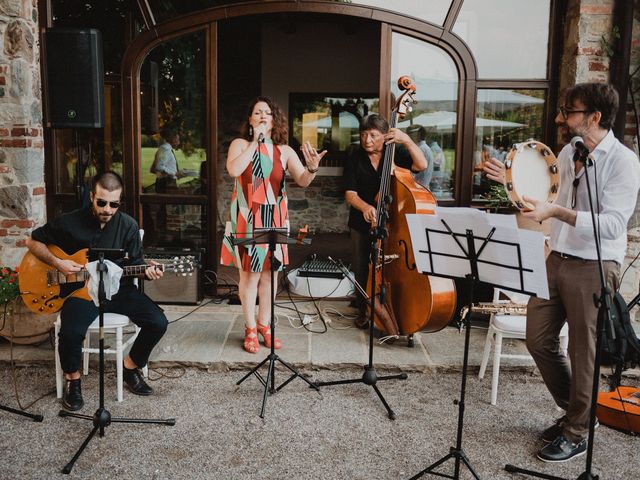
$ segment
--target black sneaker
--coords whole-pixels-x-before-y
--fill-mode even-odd
[[[549,443],[553,442],[558,436],[563,435],[564,431],[564,425],[567,421],[567,417],[563,416],[557,420],[555,424],[543,431],[541,435],[541,438],[544,442]],[[594,428],[599,428],[599,422],[597,418],[596,419]]]
[[[559,435],[555,440],[544,447],[538,452],[537,457],[541,460],[547,462],[565,462],[575,457],[583,455],[587,449],[587,439],[583,439],[576,444],[563,435]]]
[[[81,387],[81,379],[77,379],[75,380],[65,380],[64,393],[63,392],[62,404],[65,409],[72,411],[76,411],[81,409],[84,404],[82,396]]]
[[[153,389],[145,382],[142,374],[139,369],[131,369],[123,368],[123,379],[127,386],[130,391],[136,395],[147,396],[153,394]]]
[[[563,426],[567,419],[566,415],[565,415],[555,421],[554,425],[551,426],[543,431],[541,435],[541,438],[544,442],[549,443],[553,442],[557,437],[563,434]]]

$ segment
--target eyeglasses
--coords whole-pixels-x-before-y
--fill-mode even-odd
[[[561,113],[564,119],[567,120],[569,115],[573,114],[574,113],[593,113],[589,110],[573,110],[564,106],[560,106],[559,109],[559,113]]]
[[[111,208],[116,209],[120,208],[121,204],[121,202],[113,201],[108,202],[108,201],[101,199],[96,199],[96,203],[98,207],[103,208],[108,204]]]

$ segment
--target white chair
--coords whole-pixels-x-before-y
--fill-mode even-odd
[[[104,318],[104,329],[105,333],[115,333],[115,347],[103,349],[105,354],[116,354],[117,390],[117,401],[122,403],[123,397],[123,368],[124,352],[135,340],[140,330],[140,328],[131,322],[128,316],[112,313],[105,313]],[[95,347],[91,347],[91,333],[99,333],[99,317],[96,318],[89,327],[85,338],[82,350],[83,354],[83,374],[88,376],[89,362],[89,354],[94,353],[99,353],[99,348]],[[55,324],[55,350],[56,372],[56,382],[57,398],[62,398],[63,392],[63,373],[58,352],[58,345],[59,341],[58,336],[61,325],[60,315],[59,314]],[[124,333],[124,329],[131,326],[135,329],[127,339],[123,341]],[[146,366],[142,369],[144,376],[148,378],[148,369]]]
[[[526,336],[526,315],[498,314],[494,312],[491,316],[486,338],[483,356],[478,377],[483,378],[485,373],[492,347],[494,351],[491,393],[491,404],[496,406],[500,365],[501,358],[522,359],[531,359],[530,354],[508,354],[502,352],[502,342],[505,338],[525,340]],[[526,305],[529,296],[512,292],[505,291],[495,288],[493,302],[494,304],[511,302]],[[560,333],[561,348],[566,352],[568,341],[568,328],[566,323]]]

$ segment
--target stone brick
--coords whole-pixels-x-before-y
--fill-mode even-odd
[[[9,57],[14,58],[18,57],[23,58],[29,63],[33,63],[34,55],[33,51],[34,41],[34,37],[26,23],[18,20],[14,20],[8,24],[5,32],[4,47],[4,51]]]
[[[0,128],[0,137],[5,137],[10,135],[10,133],[9,129],[5,128]]]
[[[31,92],[31,87],[32,79],[29,68],[29,64],[22,58],[16,58],[11,63],[11,85],[9,89],[9,94],[13,97],[23,99]],[[27,123],[25,122],[15,122],[18,123]]]
[[[32,228],[34,226],[34,222],[32,220],[24,219],[7,219],[0,221],[0,225],[4,228],[9,228],[16,227],[24,229]]]
[[[0,165],[0,173],[7,173],[11,170],[10,169],[8,166],[4,165]]]
[[[37,187],[33,189],[32,194],[32,195],[36,196],[40,195],[44,195],[46,193],[46,189],[43,187]]]
[[[10,186],[6,186],[0,189],[0,217],[19,219],[27,219],[31,217],[31,205],[30,188],[25,185],[14,185]],[[30,219],[29,222],[33,223]],[[4,227],[1,223],[0,225]]]
[[[22,4],[21,0],[0,0],[0,14],[5,15],[9,17],[16,17],[20,15],[22,11]]]
[[[11,148],[25,148],[31,145],[31,139],[0,139],[0,147]]]
[[[27,128],[22,127],[18,128],[12,128],[11,131],[11,136],[16,137],[27,136],[31,137],[35,137],[40,135],[39,129],[33,128]]]
[[[608,71],[610,67],[606,64],[602,62],[589,62],[589,70],[592,71]]]
[[[612,4],[608,5],[581,5],[580,9],[580,13],[586,15],[611,15],[613,11],[613,5]]]
[[[7,235],[7,230],[5,229],[0,229],[0,237],[8,236]]]
[[[0,85],[6,85],[6,77],[2,76],[0,76]]]
[[[15,172],[18,183],[27,184],[44,184],[44,157],[43,150],[37,149],[39,150],[28,149],[30,150],[19,150],[14,153],[13,168]]]

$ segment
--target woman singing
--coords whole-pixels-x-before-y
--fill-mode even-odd
[[[286,117],[270,98],[258,97],[249,106],[247,119],[242,128],[242,137],[234,139],[229,147],[226,165],[228,173],[235,179],[230,208],[230,219],[227,223],[221,253],[221,264],[239,268],[239,294],[245,321],[245,335],[243,347],[249,353],[259,352],[258,332],[263,338],[265,347],[270,348],[272,340],[270,330],[271,286],[268,244],[232,246],[231,236],[236,238],[251,237],[256,228],[289,228],[287,197],[285,187],[285,172],[289,172],[294,181],[301,187],[307,187],[315,177],[320,161],[327,151],[319,153],[307,142],[301,147],[306,163],[305,168],[294,150],[286,144],[288,134]],[[288,262],[287,246],[278,244],[274,256],[285,266]],[[256,295],[259,299],[259,308],[257,322],[255,316]],[[274,348],[281,348],[282,344],[279,339],[274,338]],[[273,281],[277,284],[277,272]]]

